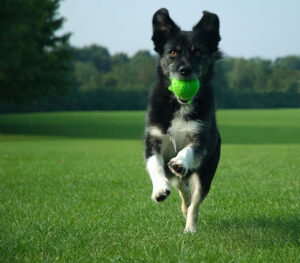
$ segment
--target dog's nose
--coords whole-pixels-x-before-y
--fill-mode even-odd
[[[191,69],[189,66],[182,66],[179,68],[179,72],[184,76],[186,76],[190,75],[192,70]]]

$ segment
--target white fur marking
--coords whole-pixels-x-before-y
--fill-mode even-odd
[[[147,159],[147,169],[153,184],[152,200],[156,201],[156,197],[166,193],[166,191],[170,191],[170,187],[169,187],[167,178],[165,176],[164,168],[164,163],[162,157],[159,155],[154,155]]]
[[[152,126],[148,128],[147,131],[151,136],[158,138],[161,140],[161,153],[160,153],[164,160],[168,160],[176,155],[177,149],[175,140],[168,134],[164,134],[160,128],[155,126]]]
[[[171,126],[168,130],[168,134],[172,137],[176,144],[176,152],[182,149],[185,145],[186,139],[188,134],[193,134],[201,132],[202,127],[203,125],[201,122],[197,121],[187,121],[180,118],[176,118],[171,122]]]
[[[194,153],[193,149],[189,146],[187,147],[186,147],[179,152],[175,158],[177,159],[175,160],[181,160],[185,165],[187,169],[194,168]]]
[[[197,133],[199,132],[201,127],[201,123],[197,121],[187,121],[182,119],[176,118],[171,122],[171,126],[168,130],[168,133],[169,131],[171,135],[178,133],[185,133],[185,135],[188,133]]]
[[[164,161],[168,162],[171,159],[176,156],[177,153],[185,147],[186,140],[188,134],[193,134],[201,132],[205,124],[199,121],[187,121],[181,118],[177,118],[173,119],[169,128],[165,135],[159,127],[155,126],[148,127],[147,132],[152,136],[161,139],[161,155]],[[183,114],[182,112],[179,114],[179,110],[175,115]],[[185,108],[190,109],[190,105]],[[188,161],[188,166],[192,162]]]
[[[150,128],[149,126],[148,131],[151,136],[157,137],[161,137],[163,134],[160,128],[153,126],[151,127]]]
[[[191,105],[182,105],[179,110],[175,113],[175,118],[182,118],[186,115],[188,115],[192,110],[193,112],[193,106]]]

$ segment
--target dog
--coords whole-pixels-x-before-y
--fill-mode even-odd
[[[171,192],[170,184],[174,186],[179,192],[182,202],[181,208],[186,220],[185,232],[196,232],[198,212],[199,206],[208,193],[220,158],[221,138],[216,124],[214,94],[212,86],[210,82],[213,76],[214,62],[222,56],[218,48],[220,39],[219,30],[219,17],[215,14],[204,11],[201,20],[193,27],[192,31],[182,31],[172,20],[167,9],[161,8],[153,15],[153,33],[152,40],[154,44],[154,50],[158,53],[157,76],[157,81],[153,88],[149,98],[149,103],[145,123],[145,154],[146,168],[152,181],[153,186],[152,199],[156,202],[160,202],[166,199]],[[195,97],[189,103],[184,99],[178,97],[168,89],[171,77],[181,80],[189,80],[198,78],[200,82],[200,88]]]

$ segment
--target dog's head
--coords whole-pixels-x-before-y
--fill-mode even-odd
[[[153,17],[153,34],[152,39],[154,43],[154,50],[160,55],[160,62],[159,62],[165,76],[183,80],[189,80],[201,77],[204,65],[216,59],[220,56],[218,49],[218,44],[220,40],[219,29],[219,21],[218,16],[210,12],[204,11],[201,20],[194,26],[192,31],[182,31],[173,21],[170,17],[167,9],[162,8],[155,13]]]

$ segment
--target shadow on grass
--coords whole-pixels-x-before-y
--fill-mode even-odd
[[[142,140],[144,131],[144,118],[145,116],[143,112],[138,112],[128,113],[124,112],[116,113],[82,112],[78,113],[75,112],[71,113],[54,113],[4,115],[0,116],[0,134],[5,135],[19,135],[46,136],[80,138],[118,139],[133,139]],[[263,126],[223,125],[219,125],[223,143],[232,144],[291,144],[300,143],[300,127],[280,126]]]
[[[275,243],[277,247],[279,243],[285,245],[289,242],[295,245],[299,245],[300,233],[300,227],[298,218],[294,217],[285,218],[279,217],[266,218],[264,217],[249,217],[248,219],[244,219],[232,218],[232,220],[227,220],[215,222],[211,222],[211,227],[215,228],[216,231],[226,232],[229,233],[239,231],[242,233],[247,241],[251,240],[261,246],[271,247],[269,246]]]
[[[71,125],[56,125],[22,124],[4,125],[0,124],[0,134],[5,135],[20,135],[43,136],[52,136],[78,138],[88,138],[111,139],[133,139],[142,140],[144,129],[142,124],[133,124],[115,123],[110,126],[106,125],[91,126]],[[249,126],[251,127],[235,126],[220,126],[220,131],[222,138],[222,143],[227,144],[291,144],[300,143],[300,129],[295,127],[257,127]]]
[[[234,144],[295,144],[300,143],[300,127],[275,126],[239,126],[219,125],[219,127],[223,143]]]

